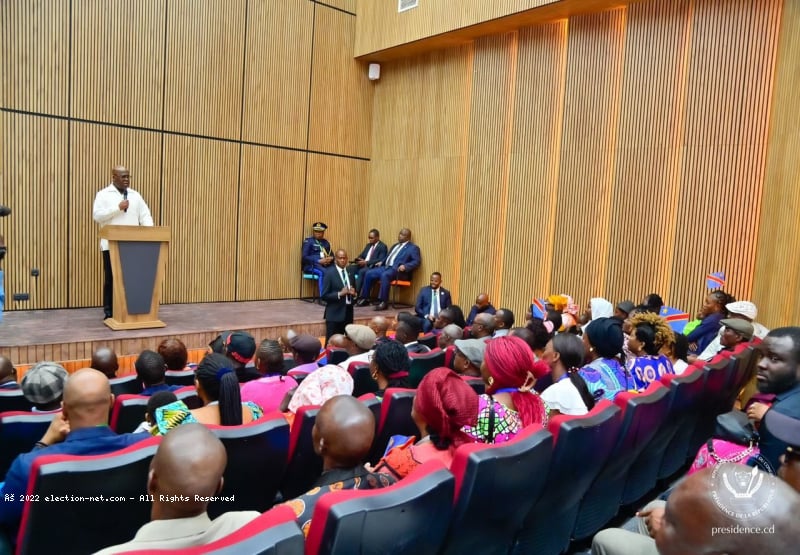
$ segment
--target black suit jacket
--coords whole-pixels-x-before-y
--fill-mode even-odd
[[[321,298],[327,302],[324,314],[325,321],[353,323],[353,306],[355,302],[355,297],[351,297],[351,304],[346,304],[346,297],[339,298],[338,293],[345,286],[342,279],[339,266],[333,264],[326,271],[323,278],[323,284]],[[353,268],[349,266],[345,270],[347,273],[351,287],[357,289]]]
[[[388,254],[388,249],[386,244],[379,240],[375,245],[375,249],[372,258],[367,262],[366,267],[371,268],[380,262],[384,262]],[[372,245],[368,243],[356,259],[358,260],[365,260],[368,253]]]

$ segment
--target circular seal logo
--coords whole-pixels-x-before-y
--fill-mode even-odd
[[[757,467],[750,467],[741,465],[724,464],[714,466],[711,477],[711,495],[714,502],[721,511],[732,518],[739,521],[752,519],[764,511],[774,498],[776,493],[775,477],[762,471]]]

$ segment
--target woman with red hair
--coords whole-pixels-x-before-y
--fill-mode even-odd
[[[503,336],[488,341],[481,370],[487,392],[479,397],[478,417],[475,426],[466,426],[463,430],[477,442],[484,443],[501,443],[511,439],[526,426],[539,425],[543,427],[547,425],[547,407],[539,395],[532,388],[536,381],[532,371],[535,362],[532,351],[524,341],[515,336]]]
[[[457,374],[448,368],[439,367],[426,374],[419,384],[412,408],[411,415],[423,438],[414,444],[415,437],[409,438],[405,443],[391,448],[373,471],[390,473],[398,479],[405,477],[417,466],[431,459],[440,459],[447,467],[451,465],[455,449],[465,443],[472,443],[473,439],[461,430],[465,426],[475,424],[478,407],[478,396],[470,386]]]

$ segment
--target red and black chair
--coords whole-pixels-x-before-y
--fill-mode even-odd
[[[295,520],[294,511],[287,506],[278,506],[271,509],[231,534],[206,545],[189,548],[163,549],[148,549],[126,552],[126,555],[200,555],[204,554],[217,555],[302,555],[304,551],[304,536]]]
[[[280,491],[284,500],[292,499],[307,492],[322,473],[323,463],[321,457],[314,452],[312,432],[320,406],[302,406],[296,412],[294,422],[291,427],[287,460],[288,462],[281,484]]]
[[[20,454],[30,452],[45,433],[54,417],[54,413],[37,413],[20,411],[0,413],[0,483],[4,480],[6,474],[15,458]]]
[[[346,349],[340,348],[330,348],[328,351],[327,360],[327,364],[333,364],[337,365],[342,363],[350,357],[350,355]]]
[[[359,397],[370,393],[374,393],[378,391],[379,387],[376,381],[372,378],[369,363],[365,362],[351,362],[348,367],[348,372],[353,379],[353,396]]]
[[[509,553],[524,518],[542,491],[552,453],[552,434],[538,426],[529,426],[508,442],[490,445],[478,444],[465,444],[457,449],[451,466],[456,482],[454,513],[442,554],[457,555],[478,549],[485,555]]]
[[[549,421],[548,428],[554,438],[554,448],[543,491],[525,517],[522,529],[518,535],[512,552],[521,555],[537,554],[544,555],[555,555],[567,550],[576,520],[581,499],[605,464],[617,440],[621,423],[619,407],[606,400],[602,400],[585,416],[557,415]]]
[[[0,389],[0,413],[4,412],[31,411],[32,405],[24,396],[21,389]]]
[[[620,431],[606,462],[592,483],[581,501],[572,536],[577,541],[591,536],[599,530],[617,514],[629,474],[635,461],[651,441],[666,417],[671,399],[670,390],[659,382],[653,382],[643,393],[624,392],[617,395],[613,403],[621,409],[621,420]]]
[[[473,377],[469,376],[462,376],[462,379],[479,395],[485,394],[485,387],[486,385],[482,378]]]
[[[421,344],[426,346],[432,350],[437,348],[438,338],[436,334],[430,332],[419,336],[417,341]]]
[[[723,410],[724,401],[723,397],[726,386],[734,372],[733,366],[737,362],[726,352],[724,355],[718,355],[702,369],[705,375],[704,383],[705,383],[700,409],[694,431],[688,449],[694,454],[712,435],[716,425],[716,418]]]
[[[231,497],[231,501],[215,501],[209,504],[208,513],[212,519],[227,511],[253,510],[262,512],[273,505],[287,466],[290,433],[288,421],[277,412],[272,416],[267,416],[242,426],[209,426],[210,430],[222,441],[227,453],[227,463],[224,474],[224,483],[220,497]]]
[[[661,377],[661,382],[672,389],[672,395],[671,404],[667,416],[662,424],[662,428],[673,427],[674,431],[668,447],[666,449],[658,473],[658,480],[665,480],[677,474],[686,464],[689,458],[694,458],[695,452],[689,453],[689,446],[701,409],[705,375],[702,370],[690,368],[680,375],[669,374]]]
[[[405,554],[409,553],[432,554],[438,553],[442,545],[452,516],[455,479],[440,461],[435,460],[424,464],[398,483],[383,489],[337,491],[322,496],[316,504],[306,543],[306,555],[349,555],[357,553]]]
[[[427,353],[415,354],[410,354],[409,383],[411,387],[416,388],[424,376],[430,371],[435,368],[445,366],[445,353],[441,349],[437,348]]]
[[[144,419],[147,403],[151,397],[140,395],[123,394],[116,397],[112,410],[110,422],[110,426],[116,433],[129,433],[134,431]]]
[[[382,402],[380,418],[370,454],[369,461],[373,464],[377,463],[383,455],[392,435],[415,436],[419,435],[419,431],[411,416],[411,411],[416,391],[411,389],[395,388],[389,388],[385,392]]]
[[[92,553],[105,547],[129,541],[138,528],[150,521],[151,504],[147,489],[147,480],[150,463],[162,438],[153,437],[114,453],[94,456],[54,455],[43,455],[34,460],[26,492],[32,501],[25,502],[17,543],[17,553],[24,554],[57,553],[66,555]],[[53,498],[61,499],[54,503]]]
[[[370,409],[373,414],[375,422],[375,430],[377,434],[377,428],[380,421],[381,412],[382,408],[382,400],[371,393],[359,396],[358,399]]]
[[[130,394],[133,395],[142,393],[143,389],[142,383],[136,374],[132,374],[108,380],[110,381],[111,391],[115,396],[126,394]]]
[[[182,370],[167,370],[165,373],[165,383],[169,385],[190,386],[194,386],[195,377],[195,373],[194,369],[186,369]]]

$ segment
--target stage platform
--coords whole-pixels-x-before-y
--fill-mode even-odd
[[[191,349],[205,346],[223,330],[244,330],[252,334],[258,342],[267,338],[275,339],[289,328],[297,332],[321,336],[325,335],[324,307],[297,299],[289,300],[162,305],[158,314],[167,327],[141,330],[113,331],[102,323],[102,308],[43,310],[5,312],[0,327],[0,352],[8,357],[16,364],[26,364],[46,360],[66,361],[90,358],[93,351],[99,346],[110,346],[119,355],[137,354],[145,349],[155,349],[161,340],[167,337],[178,337]],[[393,318],[398,310],[375,311],[372,307],[355,307],[354,322],[367,324],[376,314]]]

